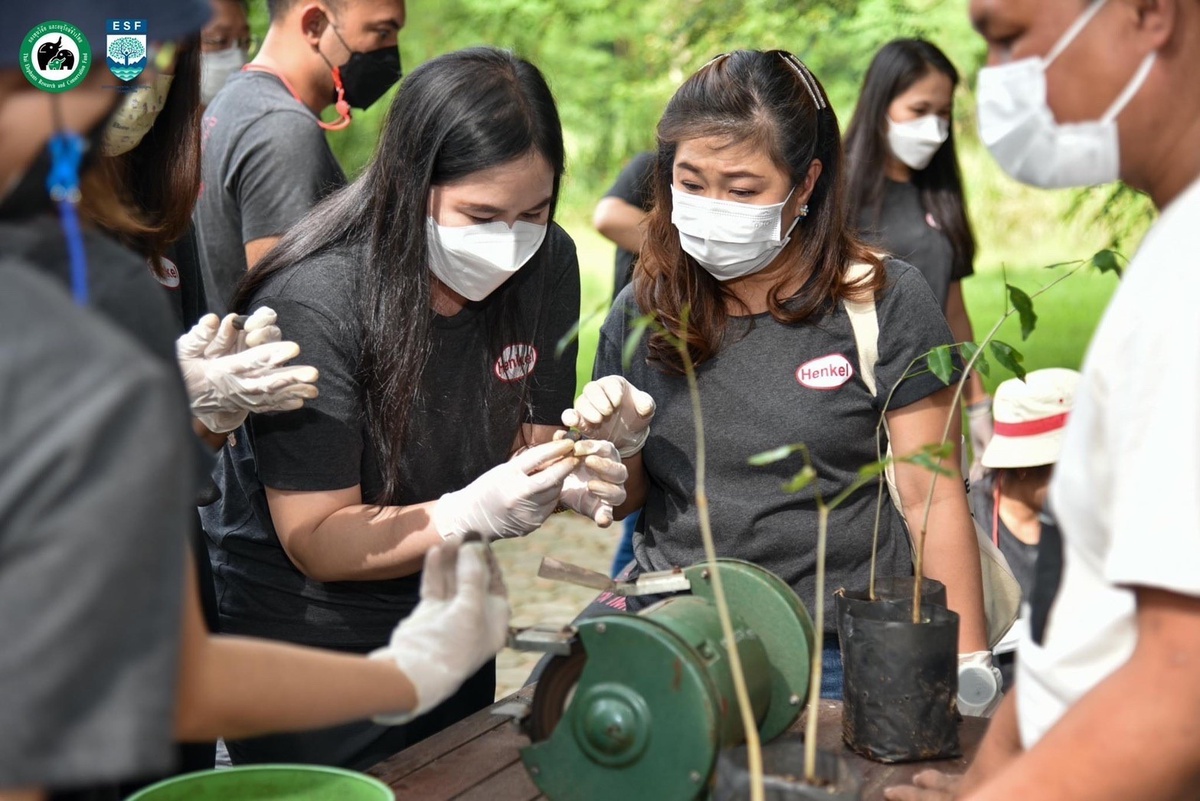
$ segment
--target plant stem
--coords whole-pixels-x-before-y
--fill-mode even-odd
[[[816,764],[818,724],[823,661],[825,578],[825,562],[829,508],[822,504],[818,504],[818,530],[816,584],[816,609],[814,625],[815,632],[814,643],[813,666],[811,673],[808,709],[805,738],[805,781],[812,786],[817,786]]]
[[[920,624],[920,609],[922,597],[923,561],[925,541],[934,493],[939,473],[935,470],[930,481],[917,542],[914,564],[915,582],[914,580],[912,623]],[[967,377],[983,352],[984,348],[995,336],[1003,324],[1016,310],[1008,307],[1006,282],[1006,311],[980,342],[976,351],[964,366],[960,378],[956,383],[954,396],[939,445],[943,445],[947,442],[954,419],[954,415],[959,414],[959,405]],[[1030,295],[1030,299],[1035,298],[1072,275],[1084,266],[1084,262]]]
[[[751,801],[764,801],[763,767],[760,739],[747,687],[734,631],[723,588],[712,531],[705,485],[706,462],[705,442],[700,397],[694,366],[686,346],[680,348],[684,363],[692,405],[697,450],[695,496],[700,528],[723,636],[725,640],[735,692],[746,740],[750,778]],[[817,662],[819,666],[819,649]]]

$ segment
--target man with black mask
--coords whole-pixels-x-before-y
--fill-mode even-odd
[[[202,188],[194,214],[207,296],[212,311],[224,313],[237,281],[274,245],[278,238],[329,192],[342,186],[346,180],[325,139],[324,130],[341,130],[351,123],[351,108],[369,108],[402,76],[396,36],[405,23],[405,0],[269,0],[270,28],[256,58],[228,81],[206,112],[202,122]],[[319,114],[333,104],[339,117],[333,122],[322,122]]]

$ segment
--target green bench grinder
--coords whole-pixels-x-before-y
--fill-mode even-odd
[[[537,685],[525,724],[532,743],[522,751],[523,762],[536,784],[550,801],[627,799],[684,800],[706,794],[719,749],[743,743],[745,739],[707,564],[699,564],[682,571],[646,574],[636,582],[613,586],[616,594],[635,595],[690,589],[690,594],[672,596],[634,615],[616,613],[588,619],[567,630],[569,653],[551,658]],[[719,568],[759,733],[764,743],[784,733],[798,718],[808,694],[814,634],[810,617],[794,591],[773,573],[745,561],[719,560]]]

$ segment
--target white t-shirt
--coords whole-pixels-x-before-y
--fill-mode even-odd
[[[1157,588],[1200,597],[1200,316],[1195,305],[1200,293],[1200,262],[1194,239],[1200,224],[1200,181],[1196,181],[1167,208],[1147,236],[1127,271],[1091,343],[1050,493],[1063,536],[1064,572],[1040,647],[1026,635],[1019,646],[1018,715],[1022,744],[1028,748],[1038,741],[1074,703],[1127,661],[1136,643],[1136,603],[1132,585]]]

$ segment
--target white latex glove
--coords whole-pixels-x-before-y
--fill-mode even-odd
[[[467,533],[478,533],[487,540],[523,536],[537,529],[555,509],[566,477],[575,469],[577,461],[573,455],[575,443],[569,440],[558,440],[532,447],[517,454],[508,461],[489,470],[463,489],[444,494],[434,506],[432,517],[436,530],[445,540],[460,541]]]
[[[637,389],[621,376],[612,375],[588,382],[572,408],[564,411],[561,420],[569,428],[576,428],[590,439],[607,440],[616,446],[622,458],[627,458],[641,451],[649,434],[649,426],[655,412],[655,402],[649,394]]]
[[[276,314],[269,309],[260,309],[246,321],[246,327],[239,333],[232,324],[237,315],[228,315],[223,321],[211,314],[204,317],[176,342],[177,357],[191,403],[193,413],[211,432],[222,433],[234,430],[246,419],[248,412],[288,411],[300,408],[306,399],[317,397],[318,370],[308,366],[283,366],[299,354],[299,346],[292,342],[280,341],[280,331],[274,323]]]
[[[560,500],[561,504],[591,519],[600,527],[608,527],[613,521],[613,509],[625,501],[626,491],[624,486],[628,473],[615,446],[609,441],[587,439],[575,443],[574,455],[579,459],[578,467],[564,480]],[[567,433],[561,431],[556,438]]]
[[[374,718],[375,722],[385,725],[400,725],[430,710],[448,698],[504,646],[507,639],[510,608],[499,569],[486,546],[479,541],[461,545],[443,544],[428,551],[423,570],[419,605],[394,630],[389,645],[370,654],[370,659],[394,661],[416,689],[416,707],[411,712]]]
[[[969,432],[972,447],[973,459],[969,474],[970,481],[975,484],[982,480],[987,470],[982,464],[981,460],[984,452],[993,435],[994,425],[992,413],[992,400],[988,398],[984,400],[966,407]]]
[[[983,717],[988,717],[994,711],[1002,697],[1002,679],[1000,670],[992,665],[992,655],[990,651],[979,651],[958,655],[958,691],[957,702],[959,711],[964,715]]]

